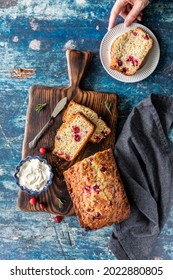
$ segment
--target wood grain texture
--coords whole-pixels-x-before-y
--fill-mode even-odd
[[[87,51],[68,50],[66,53],[67,57],[68,72],[70,84],[69,86],[60,88],[55,88],[35,85],[31,87],[29,94],[29,101],[26,119],[26,124],[24,140],[23,144],[22,157],[40,155],[39,152],[40,147],[46,147],[48,152],[46,153],[44,157],[52,167],[52,170],[54,175],[52,184],[47,191],[42,193],[38,196],[38,200],[46,205],[46,211],[56,214],[65,215],[70,215],[74,214],[73,206],[64,181],[63,172],[75,163],[99,151],[101,151],[111,147],[113,149],[115,144],[116,128],[118,113],[118,99],[116,94],[104,93],[93,91],[87,91],[80,89],[79,85],[92,59],[92,53]],[[30,149],[28,144],[42,128],[49,119],[53,110],[57,103],[64,97],[68,97],[68,104],[72,99],[78,103],[86,106],[94,110],[107,124],[111,129],[111,134],[97,144],[89,142],[74,160],[69,162],[59,158],[51,153],[54,147],[54,141],[57,129],[61,126],[63,111],[60,113],[52,123],[52,125],[38,142],[36,148]],[[29,203],[30,196],[19,190],[18,201],[18,207],[24,211],[41,211],[38,203],[34,206]],[[48,104],[45,109],[38,113],[35,109],[36,105],[40,103],[46,103]],[[111,103],[111,115],[106,107],[105,102]],[[60,207],[59,200],[63,201],[63,207]]]

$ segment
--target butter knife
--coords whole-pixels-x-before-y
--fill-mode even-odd
[[[48,128],[48,127],[52,125],[52,120],[55,119],[55,118],[62,110],[65,106],[67,102],[67,97],[64,98],[59,101],[54,109],[50,118],[48,121],[41,130],[29,144],[29,147],[30,149],[35,147],[37,143],[40,138]]]

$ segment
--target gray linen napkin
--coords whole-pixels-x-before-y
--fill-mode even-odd
[[[129,218],[122,222],[115,225],[110,241],[109,246],[112,251],[115,255],[117,259],[130,259],[134,260],[148,259],[155,242],[165,222],[171,207],[173,196],[173,149],[168,138],[168,133],[173,122],[173,98],[159,95],[151,94],[151,96],[138,104],[129,115],[115,146],[115,157],[125,189],[131,205],[131,213]]]

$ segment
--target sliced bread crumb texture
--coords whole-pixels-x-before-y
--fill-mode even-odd
[[[63,121],[65,122],[69,120],[72,116],[79,112],[83,113],[88,119],[89,120],[94,124],[96,128],[90,139],[90,141],[94,143],[98,143],[99,142],[109,134],[110,134],[111,130],[104,121],[100,118],[96,112],[89,108],[83,105],[81,105],[77,103],[72,100],[69,104],[63,116]]]
[[[59,129],[57,131],[55,138],[55,144],[54,148],[53,153],[59,157],[63,158],[68,161],[70,161],[74,159],[84,147],[93,133],[95,129],[95,128],[94,124],[89,121],[83,114],[79,113],[75,114],[77,115],[73,115],[71,119],[61,125]]]
[[[146,57],[151,48],[152,48],[153,42],[152,38],[142,29],[142,28],[138,27],[136,29],[132,30],[129,31],[123,34],[116,38],[114,42],[112,43],[110,53],[110,68],[118,71],[125,75],[130,76],[135,74],[140,67],[142,63]]]

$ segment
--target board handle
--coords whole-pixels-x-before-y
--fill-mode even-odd
[[[66,51],[67,63],[68,69],[68,73],[70,84],[71,88],[75,88],[79,87],[80,82],[86,70],[92,59],[93,55],[91,52],[87,51],[82,51],[71,49],[70,49]]]

